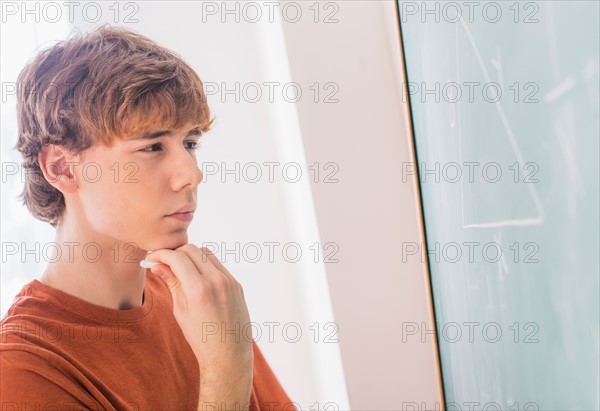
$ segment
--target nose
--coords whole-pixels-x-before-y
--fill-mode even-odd
[[[197,162],[196,155],[188,149],[182,146],[172,157],[171,167],[173,171],[171,181],[172,188],[174,191],[178,191],[188,186],[195,188],[200,184],[203,176]]]

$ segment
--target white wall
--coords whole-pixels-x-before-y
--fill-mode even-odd
[[[335,82],[339,90],[336,103],[317,105],[305,100],[299,103],[298,110],[308,164],[334,162],[339,166],[339,184],[312,184],[320,234],[323,241],[336,241],[340,248],[340,263],[327,265],[327,275],[336,321],[340,328],[340,344],[350,404],[356,410],[442,409],[441,383],[434,334],[422,342],[420,336],[407,338],[408,327],[403,330],[403,325],[418,324],[420,329],[434,330],[434,325],[427,267],[414,257],[402,263],[402,244],[423,242],[418,186],[414,178],[402,179],[402,164],[414,161],[408,106],[402,100],[401,85],[404,79],[395,1],[337,1],[336,23],[316,24],[308,20],[284,26],[293,77],[298,82]]]

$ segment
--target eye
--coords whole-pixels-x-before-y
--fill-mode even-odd
[[[154,152],[153,148],[162,148],[162,144],[161,143],[157,143],[139,150],[141,152],[145,152],[149,153]],[[199,142],[191,141],[187,141],[184,143],[191,144],[191,147],[186,147],[189,149],[193,150],[197,150],[201,147],[201,143]]]
[[[199,150],[197,149],[201,148],[201,143],[199,142],[192,141],[191,141],[184,142],[192,145],[192,147],[187,147],[193,150]]]
[[[161,143],[157,143],[150,146],[144,148],[138,151],[143,152],[152,152],[155,150],[147,150],[155,147],[162,147],[162,145]]]

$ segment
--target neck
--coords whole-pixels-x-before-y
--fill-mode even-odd
[[[55,256],[52,258],[39,281],[95,305],[116,310],[126,310],[140,307],[143,303],[143,294],[145,282],[145,270],[139,266],[139,262],[145,257],[147,251],[139,249],[130,243],[125,243],[85,228],[81,223],[72,224],[66,219],[57,228],[55,240]]]

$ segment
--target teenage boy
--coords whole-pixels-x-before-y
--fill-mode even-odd
[[[202,179],[196,156],[199,140],[213,125],[200,77],[177,54],[130,30],[105,25],[91,32],[72,37],[38,53],[19,75],[17,96],[19,137],[17,147],[23,157],[26,179],[21,198],[33,216],[56,228],[55,253],[41,277],[25,285],[1,322],[0,368],[1,410],[101,409],[106,410],[296,410],[252,338],[249,315],[241,285],[208,249],[189,244],[187,231],[196,206],[197,189]],[[145,259],[159,264],[144,270],[139,263]]]

